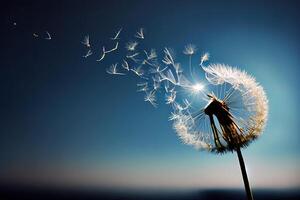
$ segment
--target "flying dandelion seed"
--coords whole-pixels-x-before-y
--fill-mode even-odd
[[[209,60],[209,53],[206,53],[202,55],[200,63],[201,67],[203,64],[203,63]]]
[[[129,71],[130,69],[128,62],[124,59],[122,65],[122,66],[125,70]]]
[[[155,50],[153,49],[151,49],[149,54],[145,49],[144,52],[147,58],[147,60],[151,60],[157,57],[157,54]]]
[[[138,90],[136,91],[140,92],[144,92],[148,91],[148,84],[146,81],[145,83],[141,83],[137,84]]]
[[[52,38],[49,32],[47,30],[46,33],[47,37],[43,39],[49,40],[53,39]]]
[[[142,28],[141,27],[137,33],[136,33],[135,37],[140,39],[144,39],[144,29]]]
[[[116,64],[112,64],[107,70],[108,75],[109,74],[116,75],[125,75],[125,73],[118,72],[117,65],[118,67],[118,63],[114,63]]]
[[[38,38],[40,36],[36,33],[34,33],[32,34],[34,38]]]
[[[88,48],[92,47],[91,46],[90,43],[90,39],[89,35],[86,35],[81,43]]]
[[[126,49],[129,51],[135,51],[138,44],[138,42],[134,41],[135,42],[130,42],[126,44]]]
[[[171,117],[174,121],[174,128],[178,135],[185,144],[191,145],[198,149],[205,149],[212,152],[221,153],[237,151],[248,199],[253,199],[249,184],[244,162],[240,149],[247,146],[250,142],[257,138],[262,132],[267,120],[268,110],[268,101],[265,93],[262,87],[256,82],[254,78],[250,76],[246,73],[226,65],[216,64],[202,68],[206,73],[206,78],[213,86],[218,88],[217,96],[213,93],[207,94],[208,100],[208,104],[194,113],[178,111],[178,117]],[[203,87],[195,85],[192,89],[199,90]]]
[[[155,90],[151,90],[153,91],[147,92],[146,93],[144,100],[144,101],[148,102],[155,107],[157,107],[156,98],[155,94]]]
[[[86,58],[92,55],[93,54],[92,50],[89,49],[85,55],[82,56],[85,58]]]
[[[196,46],[192,44],[188,44],[187,46],[186,44],[184,51],[182,52],[186,55],[191,55],[195,54],[196,50]]]
[[[189,56],[189,66],[190,74],[194,80],[194,71],[191,69],[193,69],[192,66],[192,57],[195,53],[197,49],[196,50],[196,46],[192,44],[187,44],[189,45],[186,45],[183,51],[184,54],[188,56]]]
[[[119,36],[122,30],[122,28],[120,28],[116,33],[114,37],[111,38],[111,40],[119,40],[120,39]]]
[[[117,50],[118,48],[119,42],[116,42],[115,46],[111,49],[106,51],[105,49],[104,54],[110,53]]]

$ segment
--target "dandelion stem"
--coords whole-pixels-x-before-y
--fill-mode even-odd
[[[249,200],[253,200],[253,197],[249,183],[246,170],[245,165],[242,154],[240,148],[237,148],[236,152],[237,152],[238,157],[241,170],[243,178],[245,188],[247,196],[247,199]]]

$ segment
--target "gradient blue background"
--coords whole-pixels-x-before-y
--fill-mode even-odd
[[[210,51],[211,61],[237,66],[253,75],[264,87],[269,99],[269,118],[267,126],[261,138],[253,143],[243,152],[252,188],[300,188],[299,110],[299,47],[300,24],[299,4],[289,1],[65,1],[12,1],[1,6],[2,23],[1,27],[0,94],[0,125],[0,176],[2,182],[33,185],[55,185],[61,187],[129,188],[134,189],[179,188],[183,189],[208,188],[242,188],[243,184],[236,155],[230,153],[222,156],[197,151],[181,143],[172,129],[172,125],[168,120],[170,109],[161,101],[157,110],[143,100],[143,95],[136,93],[136,78],[132,76],[113,77],[104,71],[114,60],[114,56],[110,56],[101,63],[95,62],[98,55],[93,55],[87,59],[81,58],[85,51],[80,42],[85,34],[90,34],[92,46],[100,53],[101,48],[119,27],[123,27],[123,38],[130,39],[138,27],[146,28],[146,45],[159,50],[166,46],[175,50],[177,60],[188,63],[181,53],[186,43],[192,43],[198,46],[198,58],[201,52]],[[46,29],[54,36],[51,41],[33,38],[32,32],[43,33]]]

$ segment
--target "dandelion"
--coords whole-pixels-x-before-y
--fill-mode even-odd
[[[138,44],[138,42],[134,41],[135,42],[130,42],[126,44],[126,49],[129,51],[135,51],[136,48]]]
[[[220,64],[214,64],[203,68],[206,74],[206,78],[212,85],[212,87],[219,88],[217,95],[212,92],[207,95],[208,104],[204,107],[191,114],[187,113],[182,113],[179,118],[174,120],[174,128],[177,133],[184,143],[194,146],[198,149],[205,149],[212,152],[221,153],[236,151],[238,156],[248,198],[252,200],[252,196],[240,148],[246,147],[249,143],[258,137],[262,132],[267,120],[268,110],[268,101],[265,93],[262,87],[257,83],[253,77],[244,72],[232,67]],[[204,135],[208,135],[211,137],[199,137]],[[177,104],[177,110],[179,109]]]
[[[183,54],[189,57],[189,68],[190,76],[186,75],[180,64],[175,61],[173,52],[168,48],[163,48],[163,56],[158,55],[154,49],[141,52],[137,51],[138,42],[134,41],[126,44],[127,54],[122,64],[123,69],[131,71],[140,78],[144,79],[145,82],[137,84],[137,92],[145,92],[144,101],[148,102],[156,108],[157,104],[156,93],[164,93],[166,104],[171,106],[172,110],[169,118],[173,123],[173,127],[179,138],[186,144],[192,146],[198,150],[205,150],[212,152],[221,154],[229,152],[237,152],[243,178],[248,199],[253,199],[241,150],[246,147],[254,140],[259,137],[263,130],[267,120],[268,110],[268,101],[265,93],[262,87],[258,84],[254,78],[243,71],[223,64],[211,64],[205,67],[203,63],[209,60],[209,53],[204,53],[200,59],[200,65],[204,71],[207,83],[202,80],[196,79],[194,71],[192,69],[192,56],[196,53],[197,49],[195,45],[189,44],[184,47]],[[117,71],[117,63],[110,66],[107,73],[125,75]],[[140,29],[135,36],[140,39],[144,39],[144,34],[143,29]],[[133,60],[137,65],[129,68],[128,61]],[[118,49],[118,42],[114,48]]]
[[[123,73],[118,72],[117,67],[118,63],[114,63],[116,64],[112,64],[107,70],[107,73],[115,75],[126,75]]]

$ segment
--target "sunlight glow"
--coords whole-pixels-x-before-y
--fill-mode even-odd
[[[192,91],[196,93],[197,93],[203,90],[204,89],[204,85],[200,83],[198,83],[192,86]]]

